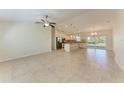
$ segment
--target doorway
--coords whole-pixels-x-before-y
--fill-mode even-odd
[[[90,48],[104,49],[106,49],[106,36],[88,36],[87,39],[87,47]]]

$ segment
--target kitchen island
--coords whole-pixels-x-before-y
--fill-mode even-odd
[[[64,43],[64,51],[66,52],[70,52],[76,49],[81,48],[86,48],[86,43],[84,42],[68,42]]]

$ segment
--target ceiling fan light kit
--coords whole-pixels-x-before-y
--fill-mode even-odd
[[[47,27],[48,25],[49,27],[49,23],[48,23],[43,24]]]

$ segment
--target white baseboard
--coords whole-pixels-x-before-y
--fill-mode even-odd
[[[117,58],[116,56],[114,57],[115,61],[121,69],[124,73],[124,67],[121,63],[120,65],[120,62]]]
[[[5,62],[14,60],[23,58],[32,56],[42,54],[51,52],[53,50],[48,50],[50,51],[43,52],[39,53],[41,52],[37,53],[35,53],[27,55],[17,57],[13,58],[7,58],[3,60],[0,60],[0,62]]]

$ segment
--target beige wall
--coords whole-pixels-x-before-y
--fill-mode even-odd
[[[51,28],[45,28],[45,29],[40,26],[42,25],[30,23],[0,23],[0,62],[2,62],[8,60],[22,57],[36,54],[47,52],[51,51]]]
[[[124,10],[121,10],[117,12],[116,19],[114,27],[114,31],[113,35],[114,39],[113,37],[114,41],[114,47],[115,59],[116,61],[123,70],[124,72]]]

